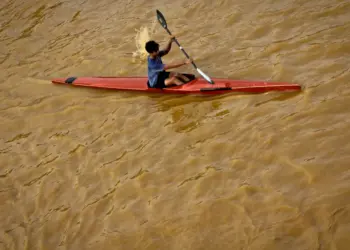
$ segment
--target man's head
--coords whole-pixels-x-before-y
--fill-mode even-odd
[[[154,41],[148,41],[145,46],[146,51],[152,56],[156,56],[158,54],[159,50],[159,44]]]

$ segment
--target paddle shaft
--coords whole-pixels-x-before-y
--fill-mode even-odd
[[[191,59],[184,49],[180,44],[176,38],[174,38],[174,40],[179,47],[180,49],[185,55],[188,59]],[[169,34],[169,35],[173,35],[172,34],[168,28],[165,28],[166,30]],[[198,69],[195,63],[192,61],[192,65],[196,68],[194,69]]]
[[[192,64],[199,74],[203,76],[209,83],[214,84],[214,81],[202,71],[198,68],[197,67],[196,65],[183,48],[177,40],[178,39],[174,38],[175,41],[179,47],[185,55],[187,58],[191,60]],[[169,34],[170,35],[172,35],[170,31],[167,27],[167,24],[165,18],[162,13],[158,10],[156,11],[158,20],[163,27]]]

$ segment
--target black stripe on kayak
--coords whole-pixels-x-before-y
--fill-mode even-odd
[[[78,78],[76,77],[70,77],[66,79],[65,82],[65,83],[70,84],[71,84]]]
[[[216,88],[202,88],[199,90],[204,92],[205,91],[215,91],[228,90],[232,90],[232,88],[228,87],[218,87]]]

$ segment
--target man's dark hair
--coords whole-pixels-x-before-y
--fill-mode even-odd
[[[148,53],[157,52],[159,49],[159,44],[154,41],[148,41],[145,46],[145,48]]]

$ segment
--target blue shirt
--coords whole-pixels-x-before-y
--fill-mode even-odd
[[[164,66],[165,66],[162,61],[161,57],[165,55],[167,53],[164,51],[159,51],[158,56],[154,59],[153,59],[148,56],[148,77],[149,85],[154,88],[157,82],[159,73],[163,71],[164,71]]]

